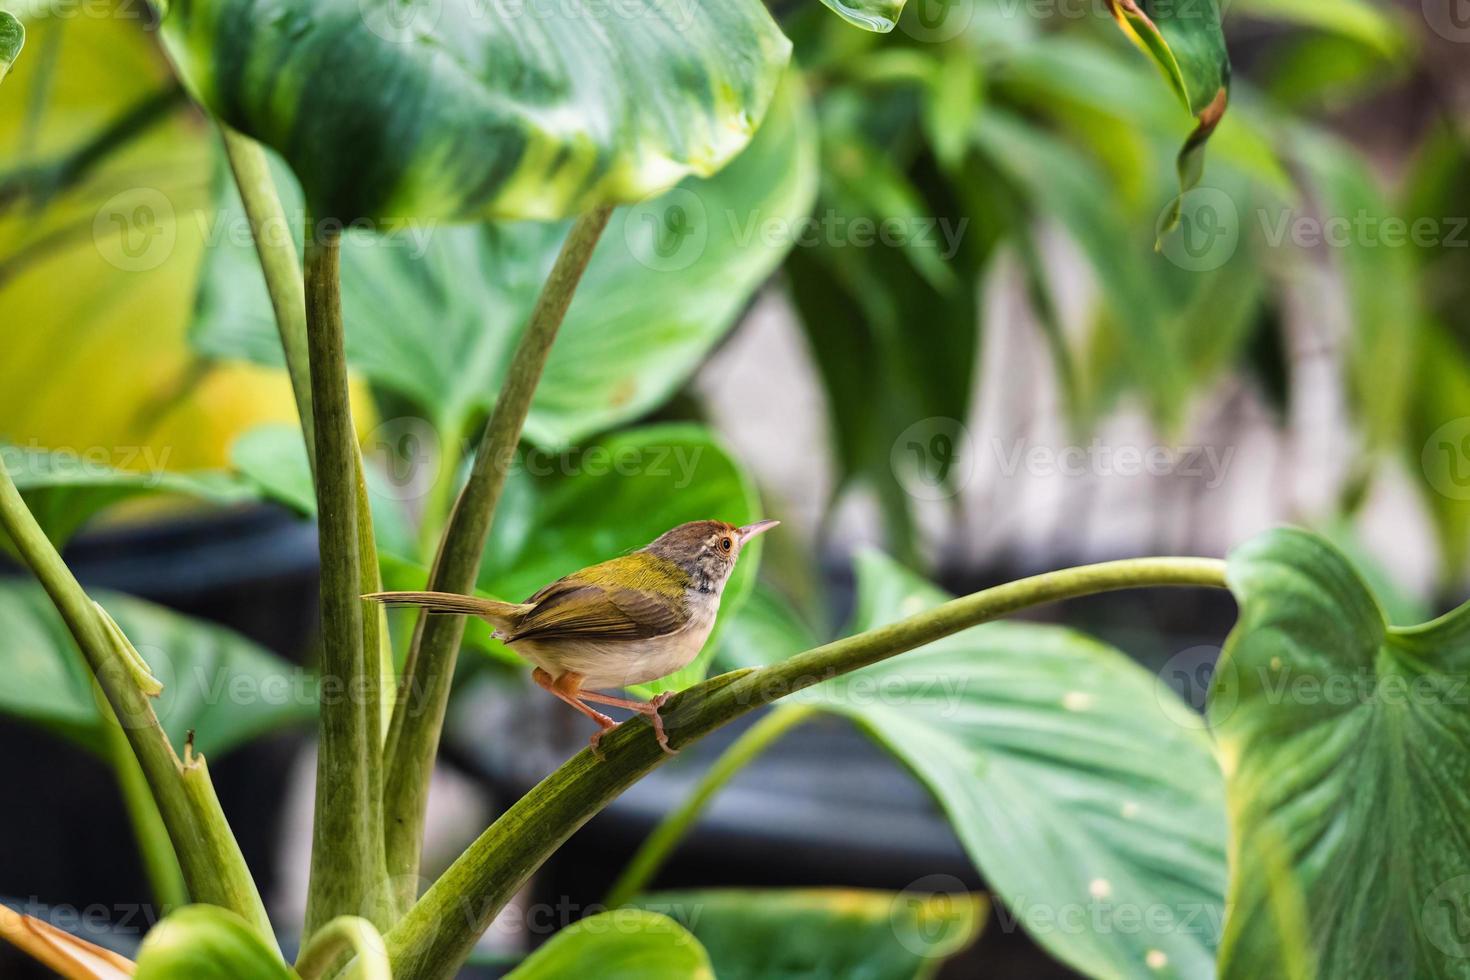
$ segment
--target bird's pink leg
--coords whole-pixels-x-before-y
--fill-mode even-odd
[[[603,757],[598,747],[602,734],[618,725],[613,719],[595,710],[580,699],[587,696],[580,691],[581,675],[570,672],[553,679],[549,673],[538,667],[532,671],[532,679],[537,684],[597,723],[600,729],[590,738],[590,745],[599,759]]]
[[[659,745],[667,754],[677,754],[678,750],[669,745],[662,718],[659,710],[667,701],[672,696],[672,692],[664,692],[645,702],[637,699],[623,698],[595,692],[581,691],[578,696],[588,701],[634,711],[649,716]]]

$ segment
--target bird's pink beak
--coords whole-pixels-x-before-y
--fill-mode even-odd
[[[763,520],[739,528],[738,533],[742,542],[743,543],[777,526],[780,522],[777,520]]]

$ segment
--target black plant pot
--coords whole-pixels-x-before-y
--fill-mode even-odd
[[[318,565],[314,527],[278,509],[260,507],[96,532],[80,536],[66,552],[67,561],[84,586],[122,591],[233,629],[293,662],[301,662],[316,625]],[[0,719],[0,786],[8,787],[8,806],[0,810],[0,891],[21,906],[51,906],[62,926],[86,912],[87,919],[79,933],[102,931],[121,940],[137,940],[157,915],[111,768],[86,752],[46,732],[8,719]],[[274,882],[282,800],[291,763],[307,738],[303,731],[287,731],[258,739],[210,761],[212,778],[245,857],[264,894],[269,895]],[[21,976],[21,966],[0,948],[0,977]]]

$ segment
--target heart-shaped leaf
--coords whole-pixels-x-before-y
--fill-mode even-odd
[[[781,977],[809,980],[905,980],[932,975],[946,959],[968,948],[978,936],[987,914],[983,896],[914,892],[896,893],[850,889],[730,890],[652,893],[637,900],[640,907],[669,915],[687,926],[704,946],[720,980],[764,980]]]
[[[608,980],[715,980],[708,956],[698,940],[685,928],[666,916],[637,908],[621,908],[584,918],[557,933],[508,975],[506,980],[562,980],[579,976]]]
[[[213,905],[191,905],[175,910],[147,934],[140,949],[135,976],[136,980],[294,980],[296,975],[251,927],[235,913]]]
[[[794,74],[785,82],[752,145],[714,178],[691,178],[663,196],[615,212],[580,284],[535,395],[525,435],[543,446],[566,444],[649,412],[676,391],[740,315],[751,295],[778,266],[811,208],[816,176],[815,130],[801,79]],[[458,227],[413,226],[386,236],[349,234],[342,259],[348,358],[366,377],[408,399],[448,439],[458,439],[470,418],[489,409],[502,382],[505,366],[567,230],[565,224],[526,223]],[[280,363],[279,344],[258,263],[248,243],[221,234],[208,255],[192,339],[209,356]],[[222,228],[241,227],[239,199],[230,183],[222,195]],[[276,176],[288,214],[300,213],[299,191],[281,167]]]
[[[1470,606],[1418,627],[1389,627],[1376,601],[1346,559],[1324,540],[1303,530],[1271,531],[1237,548],[1229,557],[1228,579],[1241,610],[1214,676],[1208,710],[1222,757],[1231,822],[1230,911],[1220,955],[1222,977],[1464,977],[1470,946],[1464,913],[1470,896],[1470,631]]]
[[[791,47],[759,0],[706,3],[636,0],[613,4],[579,0],[533,7],[454,0],[405,4],[397,0],[284,0],[264,8],[251,0],[172,0],[163,23],[167,45],[195,94],[222,120],[283,153],[301,182],[317,217],[376,221],[559,218],[664,190],[688,174],[711,175],[741,150],[760,123]]]
[[[15,16],[4,10],[0,10],[0,81],[2,81],[20,54],[25,42],[25,31],[23,25]]]
[[[158,718],[177,745],[188,730],[196,730],[196,747],[208,754],[218,754],[254,736],[316,715],[316,688],[314,680],[243,637],[221,627],[195,620],[127,596],[99,592],[95,597],[118,624],[164,689],[152,705]],[[9,578],[0,582],[0,634],[8,638],[0,648],[0,712],[49,728],[104,756],[109,750],[91,674],[54,607],[38,585]]]
[[[1002,903],[995,911],[1007,929],[1019,925],[1056,957],[1093,977],[1194,977],[1211,975],[1224,906],[1226,828],[1222,784],[1208,738],[1199,728],[1177,723],[1193,714],[1174,694],[1124,654],[1074,631],[1051,626],[1003,622],[983,625],[792,696],[794,700],[848,716],[924,781],[948,815],[959,839]],[[874,628],[937,605],[949,597],[879,553],[866,553],[858,559],[859,601],[852,631]]]
[[[154,494],[178,495],[224,506],[255,501],[260,497],[251,487],[229,474],[208,472],[184,474],[158,469],[147,471],[116,470],[100,460],[95,463],[73,453],[18,448],[0,445],[0,462],[7,468],[31,511],[54,544],[59,548],[80,528],[105,509],[124,500]]]

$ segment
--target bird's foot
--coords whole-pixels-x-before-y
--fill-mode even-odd
[[[647,703],[646,713],[648,714],[654,730],[656,739],[661,748],[666,754],[673,755],[678,754],[678,749],[672,748],[669,744],[660,710],[665,703],[672,697],[672,692],[665,692],[656,696]]]

